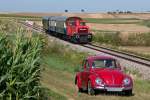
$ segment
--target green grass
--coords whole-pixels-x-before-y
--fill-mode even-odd
[[[48,99],[53,100],[67,100],[67,98],[65,96],[61,95],[60,94],[53,91],[49,89],[48,94],[50,98]]]
[[[143,20],[140,24],[140,25],[144,25],[145,26],[150,27],[150,20]]]
[[[93,37],[93,42],[96,42],[100,44],[106,44],[116,46],[150,46],[150,41],[149,43],[150,39],[150,32],[148,33],[143,33],[139,34],[137,33],[133,33],[128,35],[127,39],[124,39],[124,41],[121,37],[121,33],[119,32],[104,31],[94,30],[93,32],[95,33]]]
[[[72,64],[72,63],[68,61],[68,63],[64,58],[64,57],[59,56],[59,57],[55,54],[50,54],[52,55],[48,55],[50,56],[44,59],[47,65],[49,65],[50,68],[57,69],[58,70],[72,72],[70,73],[74,72],[74,70],[75,66],[73,65]]]
[[[53,68],[64,71],[67,71],[71,73],[78,71],[80,66],[81,62],[87,55],[86,53],[80,53],[67,48],[68,47],[63,46],[56,42],[52,42],[47,48],[46,50],[45,48],[46,52],[45,50],[43,56],[45,57],[43,58],[45,63],[49,65],[50,65],[51,68]],[[57,55],[59,54],[60,56]]]
[[[101,18],[103,19],[97,18],[84,18],[84,20],[85,20],[89,23],[93,23],[106,24],[137,24],[141,22],[141,20],[134,18],[117,18],[111,19],[107,19]]]
[[[120,32],[116,32],[106,31],[101,31],[95,30],[94,33],[95,33],[93,37],[93,42],[96,42],[104,44],[118,45],[120,45],[121,41],[121,38],[119,36]]]
[[[24,20],[24,21],[27,20],[37,21],[41,21],[43,19],[41,17],[35,16],[25,16],[13,14],[0,14],[0,18],[3,19],[11,19]]]
[[[139,92],[147,94],[150,94],[150,81],[143,80],[137,79],[134,81],[135,88],[136,86],[135,91],[137,91],[137,94],[139,94]]]
[[[0,14],[0,17],[14,17],[27,18],[40,18],[42,17],[34,16],[26,16],[13,14]]]

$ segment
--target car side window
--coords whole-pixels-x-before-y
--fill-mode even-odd
[[[82,68],[80,69],[85,70],[89,70],[90,68],[89,64],[87,60],[83,60],[82,64]]]

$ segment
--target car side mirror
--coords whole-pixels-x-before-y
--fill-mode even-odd
[[[123,70],[126,71],[127,70],[125,66],[123,66]]]
[[[118,60],[117,62],[117,69],[122,70],[122,68]]]
[[[122,66],[121,68],[120,66],[121,71],[126,72],[126,67]]]
[[[85,65],[85,61],[84,59],[81,63],[81,65],[83,68],[83,70],[86,66]]]

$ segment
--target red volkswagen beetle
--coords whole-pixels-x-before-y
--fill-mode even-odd
[[[84,60],[82,66],[81,71],[77,73],[75,79],[75,83],[77,86],[80,93],[83,90],[87,90],[89,95],[91,95],[95,94],[95,90],[109,91],[114,92],[122,92],[126,95],[130,95],[132,94],[133,84],[132,78],[124,73],[123,72],[121,69],[121,67],[117,60],[111,57],[105,56],[89,56],[88,58]]]

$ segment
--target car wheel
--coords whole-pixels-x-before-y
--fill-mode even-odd
[[[83,92],[83,89],[82,88],[78,88],[78,92]]]
[[[88,94],[90,95],[94,95],[95,93],[95,92],[91,85],[91,81],[89,79],[88,84]]]
[[[83,89],[78,87],[78,92],[83,92]],[[77,83],[78,85],[78,81],[77,79]]]
[[[125,93],[126,96],[131,96],[132,94],[132,90],[127,90],[123,92]]]

